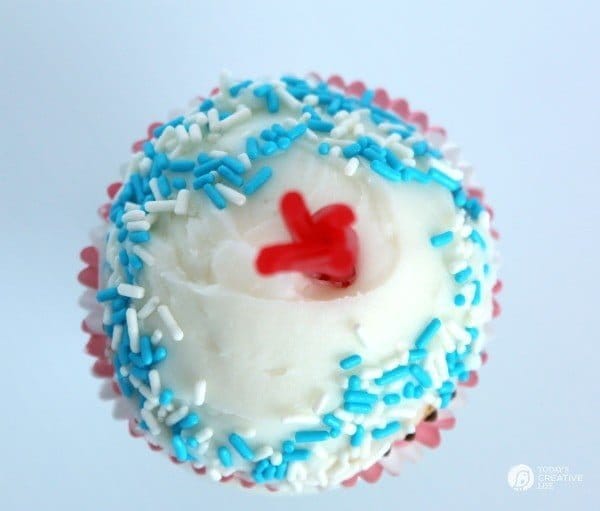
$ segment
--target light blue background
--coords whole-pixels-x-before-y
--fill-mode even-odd
[[[442,509],[597,509],[600,466],[598,462],[598,233],[599,139],[598,10],[592,1],[545,2],[357,2],[227,1],[203,2],[2,2],[0,41],[0,204],[3,239],[0,254],[1,432],[0,508],[14,510],[196,509],[226,508],[253,509]],[[479,387],[469,395],[469,405],[458,412],[458,429],[445,435],[443,446],[396,478],[385,477],[379,484],[307,498],[266,498],[215,485],[173,466],[127,435],[124,425],[111,419],[109,405],[97,399],[98,381],[88,376],[92,359],[83,354],[84,336],[78,331],[82,313],[75,303],[81,290],[74,277],[81,266],[76,256],[96,222],[95,209],[129,152],[130,143],[143,134],[146,125],[213,86],[222,67],[240,76],[273,75],[284,71],[338,73],[350,79],[367,78],[371,86],[386,86],[393,95],[405,95],[415,107],[430,112],[434,123],[444,124],[475,166],[497,212],[497,224],[503,235],[504,310]],[[569,466],[572,473],[584,473],[585,484],[517,494],[506,483],[507,468],[517,463]]]

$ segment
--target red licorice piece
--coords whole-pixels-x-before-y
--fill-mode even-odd
[[[294,242],[267,246],[261,249],[256,260],[256,267],[259,273],[268,275],[280,272],[295,271],[301,272],[310,277],[327,282],[337,287],[346,287],[352,284],[356,277],[356,265],[358,254],[358,238],[351,225],[355,220],[355,215],[351,208],[344,204],[331,204],[320,209],[311,215],[300,192],[290,191],[281,198],[280,211]]]

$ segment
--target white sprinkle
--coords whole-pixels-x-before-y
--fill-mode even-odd
[[[186,143],[187,143],[189,139],[189,135],[184,125],[179,124],[181,125],[176,126],[175,131],[176,136],[178,140],[181,144]]]
[[[170,334],[175,341],[181,341],[185,335],[175,320],[168,306],[166,305],[160,305],[157,309],[160,316],[168,330]]]
[[[445,326],[450,334],[450,335],[459,340],[463,342],[467,343],[471,340],[469,335],[467,331],[460,327],[456,322],[452,321],[447,321],[449,322],[445,322]]]
[[[128,333],[130,340],[130,346],[133,353],[139,353],[140,348],[139,341],[139,328],[137,314],[135,309],[130,307],[126,312],[126,316]]]
[[[248,170],[252,168],[252,163],[249,157],[246,152],[245,152],[238,154],[238,160],[240,160],[246,170]]]
[[[128,368],[124,367],[121,367],[119,371],[120,375],[124,377],[128,377],[129,376],[129,372]]]
[[[174,213],[177,215],[186,215],[188,211],[190,195],[190,190],[184,189],[178,192],[174,209]]]
[[[358,158],[354,157],[350,158],[350,159],[346,165],[344,170],[345,174],[349,176],[353,176],[356,172],[359,166],[359,162]]]
[[[208,450],[210,446],[210,444],[208,443],[201,443],[197,450],[197,452],[200,456],[201,455],[205,454]]]
[[[270,460],[273,465],[277,466],[281,464],[283,460],[283,457],[281,452],[277,451],[275,451],[271,456]]]
[[[160,150],[163,150],[169,141],[171,141],[174,135],[175,131],[172,126],[167,126],[156,142],[155,147]]]
[[[244,105],[240,105],[235,112],[219,122],[216,128],[222,131],[225,131],[238,124],[242,123],[247,120],[251,118],[252,114],[251,110]]]
[[[155,262],[155,259],[153,255],[149,253],[146,249],[142,248],[139,244],[135,244],[132,249],[133,253],[137,255],[143,262],[149,266],[153,266]]]
[[[313,405],[312,409],[315,414],[320,415],[325,411],[329,402],[330,395],[326,392],[324,392]]]
[[[114,326],[112,335],[111,344],[111,350],[116,351],[121,341],[122,337],[123,327],[119,324]]]
[[[123,214],[122,218],[123,222],[127,222],[143,220],[146,215],[147,214],[143,211],[139,209],[133,209]]]
[[[208,152],[209,156],[213,157],[214,158],[221,158],[227,156],[228,154],[226,151],[214,149]]]
[[[194,390],[194,403],[196,406],[200,406],[204,404],[206,396],[207,384],[206,380],[202,379],[195,383]]]
[[[405,420],[414,418],[417,414],[417,411],[413,409],[409,409],[398,407],[388,407],[386,415],[391,418],[401,419],[405,419]]]
[[[129,212],[133,210],[140,210],[140,206],[141,207],[139,204],[127,201],[125,204],[124,208],[126,212]]]
[[[247,428],[242,428],[238,429],[238,433],[243,437],[250,439],[255,437],[257,432],[256,429],[252,428],[253,427],[249,427]]]
[[[256,451],[255,452],[255,460],[258,461],[265,459],[269,457],[273,454],[273,449],[270,445],[265,445],[261,447]]]
[[[152,399],[146,399],[144,402],[143,408],[149,410],[153,410],[159,406],[159,402],[157,398],[155,397],[150,398]]]
[[[349,422],[353,421],[354,417],[355,416],[351,413],[341,408],[334,411],[336,416],[344,421]],[[358,420],[354,420],[355,423],[358,423]],[[359,419],[359,417],[356,418]]]
[[[159,372],[155,369],[151,369],[148,374],[150,387],[152,392],[155,396],[159,394],[161,387],[160,376]]]
[[[156,309],[156,308],[160,302],[159,298],[157,296],[153,296],[141,308],[138,313],[138,318],[143,320],[150,316]]]
[[[319,97],[313,94],[309,94],[305,96],[303,100],[304,104],[312,106],[316,106],[319,102]]]
[[[128,231],[147,231],[149,230],[151,226],[149,222],[144,220],[140,220],[142,221],[131,221],[126,224],[126,227]]]
[[[149,184],[150,189],[153,195],[157,201],[159,201],[164,198],[161,193],[158,184],[157,178],[154,177],[150,179]],[[146,211],[150,211],[147,207],[148,203],[146,203]]]
[[[336,145],[332,147],[330,151],[331,156],[336,157],[340,157],[342,153],[342,150],[340,146]]]
[[[189,130],[189,138],[192,143],[196,144],[201,142],[202,140],[202,132],[199,125],[195,123],[194,123],[190,125]]]
[[[138,389],[138,390],[142,396],[146,399],[151,399],[155,398],[155,397],[152,393],[150,388],[147,386],[143,384],[141,384]]]
[[[318,135],[312,130],[311,129],[307,129],[306,131],[306,135],[309,140],[318,141],[319,139]]]
[[[160,420],[164,420],[164,419],[168,412],[167,411],[164,407],[160,407],[157,413],[157,415]]]
[[[143,173],[147,173],[150,168],[152,164],[152,160],[151,159],[147,157],[143,157],[141,161],[139,163],[139,170]]]
[[[154,437],[160,434],[161,430],[160,426],[158,422],[150,410],[142,408],[141,412],[141,416],[144,421],[148,427],[150,432]]]
[[[174,211],[175,206],[176,202],[175,200],[157,200],[155,201],[149,201],[145,203],[145,210],[151,213],[154,212],[170,212]]]
[[[102,318],[102,323],[103,325],[107,325],[111,324],[111,312],[109,308],[110,307],[104,307]]]
[[[363,123],[358,123],[353,126],[353,130],[352,130],[354,135],[357,136],[363,135],[366,131],[365,127]]]
[[[130,375],[128,376],[129,380],[135,389],[138,389],[142,384],[142,383],[138,378],[133,375]]]
[[[117,286],[117,291],[119,295],[130,298],[135,299],[140,299],[144,297],[145,291],[144,287],[123,283],[122,283]]]
[[[464,177],[464,173],[460,170],[453,167],[440,160],[434,159],[436,160],[432,160],[432,166],[438,170],[442,172],[451,178],[457,181],[462,181]]]
[[[317,425],[320,421],[320,417],[315,415],[303,414],[299,414],[293,415],[283,417],[282,422],[284,424],[294,424],[313,425]]]
[[[333,118],[336,122],[340,122],[350,117],[350,113],[348,111],[344,110],[340,110],[334,114]]]
[[[222,476],[219,470],[215,468],[210,468],[207,472],[208,476],[215,481],[220,481]]]
[[[216,183],[215,186],[218,191],[230,202],[238,206],[244,205],[246,201],[246,196],[235,190],[221,183]]]
[[[190,116],[190,120],[197,124],[201,127],[207,124],[208,120],[207,115],[203,112],[196,112]]]
[[[217,109],[215,108],[211,108],[207,113],[208,123],[210,131],[214,131],[217,127],[219,123],[219,114]]]
[[[366,368],[361,371],[361,374],[362,378],[369,380],[378,378],[382,376],[383,372],[384,371],[380,368],[376,367],[369,367],[371,368]]]
[[[211,439],[214,433],[212,429],[208,427],[204,427],[195,435],[195,439],[201,444],[206,442]]]
[[[398,156],[402,159],[414,159],[414,152],[411,148],[406,146],[402,143],[398,142],[394,142],[390,143],[390,149],[396,152]]]
[[[145,219],[152,225],[154,224],[158,217],[155,213],[150,213],[148,214],[147,214]]]
[[[397,143],[401,141],[401,136],[397,133],[393,133],[386,137],[383,146],[384,147],[388,146],[388,145],[393,143]]]
[[[179,408],[167,416],[165,420],[165,424],[170,427],[175,424],[181,420],[187,415],[189,411],[189,407],[184,405]]]

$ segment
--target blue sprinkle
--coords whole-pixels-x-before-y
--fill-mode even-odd
[[[229,441],[236,451],[245,459],[251,461],[253,460],[255,455],[253,451],[244,439],[239,435],[235,433],[229,434]]]
[[[334,124],[330,122],[312,118],[307,121],[308,128],[314,131],[320,132],[324,132],[328,133],[334,128]]]
[[[295,441],[298,443],[302,443],[317,442],[324,441],[330,438],[329,432],[325,430],[303,430],[295,433]]]
[[[385,427],[381,428],[374,428],[371,433],[374,439],[379,440],[391,435],[399,431],[400,429],[400,423],[397,421],[390,421]]]
[[[472,271],[471,267],[467,267],[453,275],[456,282],[462,284],[466,282],[471,275]]]
[[[466,204],[467,198],[466,194],[462,188],[456,189],[453,193],[454,202],[457,207],[462,207]]]
[[[212,158],[208,153],[202,152],[198,154],[197,160],[198,164],[202,164],[212,160]]]
[[[384,151],[379,150],[373,146],[369,146],[362,151],[362,155],[367,159],[371,161],[379,160],[384,161],[386,160],[386,155]]]
[[[284,453],[289,453],[293,452],[295,447],[293,442],[291,440],[287,440],[282,443],[282,449]]]
[[[427,371],[418,365],[411,365],[410,371],[413,376],[419,383],[421,385],[425,388],[430,388],[432,385],[432,380],[430,376]]]
[[[428,172],[429,176],[435,181],[445,187],[451,191],[459,190],[460,186],[460,182],[454,180],[448,176],[444,173],[435,168],[431,167]]]
[[[360,390],[361,386],[361,380],[357,375],[353,375],[348,378],[348,389],[351,390]]]
[[[402,393],[405,398],[414,398],[414,396],[415,386],[413,382],[408,382],[404,385]]]
[[[129,263],[133,270],[138,271],[142,269],[143,267],[143,262],[137,255],[133,253],[129,255]]]
[[[125,397],[132,397],[132,396],[134,392],[134,388],[128,379],[121,376],[120,377],[119,375],[118,380],[119,387],[122,393]]]
[[[278,138],[276,144],[277,142],[277,146],[281,149],[284,150],[290,147],[291,145],[291,140],[290,138],[286,136],[281,136],[283,137]]]
[[[386,161],[394,170],[399,171],[403,168],[403,166],[400,160],[395,156],[393,152],[386,148],[385,151],[385,159]]]
[[[172,185],[175,189],[179,190],[186,189],[187,187],[187,183],[185,179],[180,177],[176,177],[172,179]]]
[[[224,209],[227,204],[225,199],[213,184],[207,183],[202,188],[202,189],[214,205],[219,209]]]
[[[190,437],[186,439],[186,443],[188,446],[189,447],[194,449],[198,447],[199,446],[199,442],[193,437]]]
[[[346,402],[351,403],[356,403],[372,405],[377,402],[377,395],[361,390],[357,391],[349,390],[344,393],[344,398]]]
[[[339,366],[344,370],[348,370],[354,368],[358,366],[362,363],[362,357],[357,354],[353,354],[343,359],[339,362]]]
[[[281,464],[277,466],[275,474],[275,479],[279,480],[283,480],[286,476],[287,475],[288,463],[286,462],[282,462]]]
[[[355,143],[350,144],[345,147],[342,149],[342,153],[344,157],[349,159],[350,158],[356,156],[361,152],[363,148],[360,144],[355,142]]]
[[[330,431],[330,437],[332,438],[336,438],[340,436],[341,434],[341,430],[337,428],[332,428]]]
[[[452,398],[451,394],[444,394],[440,396],[441,398],[440,408],[442,409],[446,408],[449,404]]]
[[[243,193],[247,195],[251,195],[264,185],[272,176],[272,170],[269,166],[264,166],[251,178],[243,185],[242,189]]]
[[[373,160],[370,164],[371,169],[383,177],[391,181],[395,182],[402,181],[403,179],[402,173],[395,170],[384,162],[380,160]]]
[[[383,373],[381,377],[375,379],[374,381],[376,385],[381,386],[391,383],[403,378],[409,374],[409,370],[408,366],[400,365],[392,369]]]
[[[157,183],[159,190],[161,194],[164,198],[168,198],[169,197],[171,193],[171,189],[170,184],[167,178],[163,175],[161,175],[161,176],[157,178]]]
[[[146,336],[140,336],[140,356],[142,360],[145,365],[149,365],[152,363],[153,359],[150,337]]]
[[[215,182],[215,177],[211,172],[210,174],[206,174],[201,176],[197,178],[193,181],[192,185],[195,190],[198,190],[202,188],[207,184],[211,184]]]
[[[486,244],[483,238],[480,233],[476,230],[473,230],[469,237],[475,243],[480,245],[480,246],[484,251],[486,248]]]
[[[195,413],[189,413],[189,414],[177,423],[177,426],[182,429],[187,429],[192,428],[199,424],[200,420],[199,416]]]
[[[403,170],[404,175],[406,180],[413,180],[424,184],[429,183],[431,179],[429,175],[415,168],[411,167],[405,167]]]
[[[427,355],[427,351],[424,349],[414,349],[409,351],[409,362],[414,362],[419,361],[425,359]]]
[[[273,124],[271,129],[272,129],[275,134],[279,137],[287,137],[288,135],[287,131],[285,129],[281,124],[276,123],[274,124]]]
[[[271,480],[275,477],[276,467],[273,465],[269,465],[263,472],[263,476],[265,480],[266,481]]]
[[[124,242],[127,237],[128,233],[128,231],[124,228],[123,228],[119,230],[118,237],[117,237],[119,242],[121,243]]]
[[[344,422],[340,419],[334,415],[330,413],[328,413],[323,417],[322,422],[326,425],[335,428],[341,429],[343,426]]]
[[[365,106],[369,106],[369,105],[373,100],[375,96],[375,92],[372,90],[365,90],[360,99],[361,104]]]
[[[264,84],[260,86],[256,88],[255,88],[253,92],[256,97],[265,97],[272,90],[272,86],[269,84]]]
[[[144,155],[148,157],[149,158],[153,158],[155,155],[155,150],[154,146],[150,141],[146,141],[143,145],[143,149]]]
[[[224,467],[227,468],[231,467],[233,465],[233,461],[231,458],[231,453],[228,448],[223,445],[217,449],[217,455],[219,456],[219,460]]]
[[[221,159],[216,158],[202,163],[194,169],[194,175],[199,176],[206,174],[212,170],[215,170],[221,163]]]
[[[419,142],[415,142],[412,146],[413,151],[415,156],[418,157],[426,155],[428,150],[428,146],[427,142],[423,141],[417,141]]]
[[[148,380],[148,370],[134,365],[130,367],[130,373],[137,378],[145,382],[149,381]]]
[[[237,97],[242,90],[246,88],[250,85],[252,84],[252,80],[245,80],[229,88],[229,94],[233,97]]]
[[[439,390],[440,393],[448,393],[450,394],[454,391],[455,387],[454,385],[451,381],[447,380],[442,383],[442,385]]]
[[[372,411],[372,406],[368,404],[363,403],[345,402],[343,407],[347,411],[351,413],[362,414],[370,414]]]
[[[318,149],[319,154],[324,155],[325,155],[329,154],[330,150],[330,144],[329,144],[325,142],[321,142],[323,143],[319,144]]]
[[[277,151],[278,147],[276,143],[271,141],[269,141],[262,145],[261,151],[264,155],[268,156],[273,154]]]
[[[238,174],[233,171],[228,167],[222,164],[216,171],[227,181],[236,187],[240,187],[243,183],[243,178]]]
[[[479,305],[481,301],[481,285],[479,280],[474,280],[473,283],[475,286],[475,292],[472,301],[472,305]]]
[[[176,457],[178,461],[183,462],[187,460],[187,450],[185,444],[183,440],[180,435],[175,435],[172,439],[172,446]]]
[[[154,159],[152,164],[150,173],[152,177],[157,177],[161,174],[163,170],[167,169],[169,165],[169,160],[165,153],[157,153]]]
[[[363,426],[362,425],[357,425],[356,430],[356,431],[352,436],[350,442],[352,447],[360,447],[364,439],[365,431]]]
[[[214,105],[214,102],[210,99],[205,99],[199,106],[199,111],[202,112],[206,112],[211,109]]]
[[[483,271],[484,275],[488,275],[490,271],[490,265],[487,263],[486,262],[483,266]]]
[[[471,336],[472,340],[476,340],[477,339],[479,335],[479,331],[477,328],[471,327],[465,327],[465,329],[469,334]]]
[[[111,318],[112,324],[121,324],[125,322],[126,314],[125,308],[121,310],[114,313],[113,313]]]
[[[276,92],[272,89],[267,93],[266,97],[267,109],[270,113],[275,113],[279,111],[279,98]]]
[[[457,294],[454,298],[454,302],[456,306],[463,306],[466,302],[466,300],[465,296],[461,294]]]
[[[468,371],[464,371],[459,374],[458,378],[460,382],[465,382],[469,380],[470,376],[470,372]]]
[[[195,166],[195,162],[190,160],[171,160],[169,164],[169,170],[182,173],[185,172],[189,172],[193,170]]]
[[[278,138],[275,132],[269,129],[263,129],[260,134],[260,138],[261,138],[266,141],[274,141]]]
[[[452,241],[454,236],[452,231],[445,231],[445,232],[435,235],[430,238],[431,245],[435,247],[440,247],[444,246],[448,244]]]
[[[127,252],[125,249],[121,249],[119,253],[119,258],[120,264],[124,267],[126,267],[129,263],[129,257]]]
[[[112,309],[113,311],[117,311],[123,309],[124,309],[128,306],[129,302],[127,299],[120,297],[115,299],[114,299],[112,303]]]
[[[415,341],[415,345],[417,349],[425,348],[437,333],[441,326],[441,321],[437,318],[433,318],[430,322],[421,333]]]
[[[307,130],[307,125],[302,123],[299,123],[290,129],[288,133],[289,138],[293,141],[301,137]]]
[[[96,297],[97,301],[102,302],[108,301],[116,299],[119,295],[116,287],[111,287],[99,291],[96,293]]]
[[[174,396],[173,392],[169,389],[164,389],[160,392],[159,397],[159,403],[161,406],[165,406],[172,402],[173,396]]]
[[[396,393],[388,393],[383,396],[383,402],[387,405],[394,405],[399,403],[401,399],[401,398],[400,394]]]
[[[425,391],[423,386],[419,385],[418,384],[415,388],[414,393],[414,398],[419,399],[423,396]]]
[[[304,461],[308,460],[311,456],[311,451],[304,449],[296,449],[290,452],[283,452],[283,459],[286,461]]]
[[[129,233],[129,238],[131,242],[136,243],[144,243],[149,241],[150,239],[150,233],[147,231],[134,231]]]
[[[258,141],[257,139],[253,137],[249,137],[246,142],[246,152],[248,156],[251,160],[258,158],[259,154],[259,148]]]
[[[160,346],[155,349],[155,350],[153,354],[153,359],[154,363],[158,363],[166,359],[167,355],[167,351],[164,347]]]
[[[226,156],[221,159],[222,164],[238,174],[244,174],[246,169],[241,161],[236,158],[230,156]]]

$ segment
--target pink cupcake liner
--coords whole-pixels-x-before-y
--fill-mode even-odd
[[[133,409],[126,399],[121,399],[121,392],[114,378],[114,368],[109,356],[110,339],[105,335],[102,325],[102,307],[96,302],[95,294],[99,287],[102,239],[109,222],[110,201],[117,195],[122,183],[114,182],[107,187],[108,201],[98,208],[98,214],[103,224],[90,233],[91,243],[80,251],[80,258],[85,267],[78,273],[78,280],[86,289],[78,302],[88,312],[80,327],[88,337],[84,350],[95,359],[91,368],[93,376],[103,380],[100,393],[101,399],[114,401],[113,417],[118,420],[126,420],[129,434],[134,438],[145,438],[150,450],[159,452],[164,449],[146,438],[136,419],[132,418]],[[412,440],[397,440],[392,446],[388,454],[363,471],[342,482],[342,486],[347,488],[354,487],[360,480],[370,483],[377,483],[384,473],[397,476],[405,463],[419,461],[425,449],[434,449],[440,446],[443,432],[455,428],[456,419],[448,409],[437,411],[437,418],[432,421],[423,420],[417,426]],[[376,88],[374,102],[380,107],[393,111],[407,121],[418,126],[420,131],[440,146],[447,141],[446,131],[443,127],[431,125],[427,114],[410,108],[409,102],[403,98],[392,99],[384,88]],[[349,95],[360,96],[368,89],[363,81],[346,82],[340,75],[332,75],[324,81]],[[471,371],[470,378],[465,382],[460,382],[454,402],[465,401],[464,389],[476,386],[479,379],[477,371]],[[221,483],[235,482],[244,488],[251,488],[257,485],[238,472],[220,479]],[[466,186],[468,193],[480,200],[493,220],[493,210],[486,204],[483,189]],[[163,123],[153,122],[147,127],[147,136],[133,143],[132,152],[141,150],[143,143],[151,138],[154,129]],[[493,304],[493,317],[497,317],[502,310],[494,295]],[[198,475],[206,475],[206,468],[191,465],[192,471]],[[502,290],[502,281],[497,280],[492,291],[495,296]],[[263,486],[267,491],[274,492],[278,489],[268,484]],[[183,464],[170,454],[169,458],[175,465]],[[491,229],[492,237],[499,239],[498,231]],[[309,73],[310,77],[323,80],[317,73]],[[211,97],[220,91],[217,87],[210,92]],[[484,351],[481,362],[486,363],[488,357]]]

